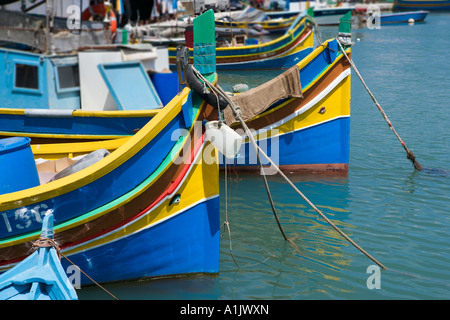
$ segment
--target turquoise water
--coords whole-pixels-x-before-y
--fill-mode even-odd
[[[424,24],[384,26],[379,29],[354,29],[352,57],[367,84],[383,108],[399,134],[426,170],[415,171],[404,150],[354,73],[352,79],[350,166],[348,176],[334,176],[312,175],[298,177],[290,175],[295,184],[320,210],[361,247],[390,270],[382,270],[377,282],[367,278],[376,275],[366,270],[375,263],[347,242],[320,217],[279,177],[269,176],[269,184],[283,229],[297,247],[296,249],[283,239],[271,211],[261,176],[230,173],[226,180],[227,199],[225,199],[225,177],[221,179],[222,223],[227,216],[231,230],[231,251],[228,231],[222,229],[220,260],[220,272],[218,276],[150,281],[140,281],[104,286],[120,299],[200,299],[204,300],[253,299],[289,300],[325,299],[450,299],[450,123],[448,113],[450,105],[450,68],[448,64],[450,56],[450,13],[430,13]],[[273,77],[276,71],[247,73],[231,72],[219,74],[219,84],[226,89],[237,83],[246,83],[252,86],[262,83]],[[80,299],[109,299],[109,295],[96,287],[85,287],[77,292]],[[320,28],[322,39],[336,36],[337,28]]]

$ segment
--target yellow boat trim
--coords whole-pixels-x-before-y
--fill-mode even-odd
[[[287,18],[280,20],[269,20],[258,22],[263,28],[277,28],[281,26],[283,26],[290,25],[296,18],[296,16],[292,16],[294,17]],[[249,22],[232,22],[230,25],[230,22],[217,21],[219,26],[231,27],[231,25],[234,27],[246,27]]]
[[[86,154],[94,151],[100,149],[105,149],[111,152],[117,149],[132,137],[125,137],[125,138],[106,140],[89,142],[69,143],[45,144],[39,144],[31,145],[32,152],[35,158],[41,158],[47,160],[54,160],[66,157],[72,158],[77,156]]]
[[[350,75],[342,75],[346,77],[341,80],[323,97],[312,106],[305,111],[290,119],[285,122],[282,120],[279,121],[280,125],[276,125],[276,123],[265,131],[266,128],[262,128],[262,133],[254,136],[257,139],[261,139],[268,138],[287,133],[307,128],[312,126],[321,124],[340,117],[350,117],[350,93],[351,79]],[[321,113],[319,112],[322,107],[325,107],[325,113]],[[290,102],[288,101],[282,104],[284,105]],[[246,137],[245,142],[250,141]],[[336,108],[339,104],[340,108]]]
[[[262,44],[248,45],[245,46],[245,49],[249,49],[262,48],[270,46],[285,39],[285,38],[289,38],[293,39],[293,35],[294,30],[290,30],[288,34],[285,34],[281,37]],[[241,55],[221,56],[219,58],[243,57],[248,56],[261,55],[260,51],[259,53]],[[216,51],[221,51],[225,52],[228,51],[235,50],[240,47],[218,47],[217,46]],[[305,20],[298,24],[298,25],[295,29],[295,30],[299,28],[300,26],[305,25],[306,19],[307,18],[304,18]],[[271,52],[278,50],[280,48],[276,48],[266,53]]]
[[[295,47],[279,56],[280,57],[286,56],[306,49],[313,46],[313,32],[311,31],[309,35],[304,39],[303,38],[302,42],[295,46]]]
[[[162,109],[137,110],[118,110],[96,111],[91,111],[87,110],[75,109],[72,114],[72,116],[77,117],[98,117],[102,118],[107,117],[153,117],[157,115]],[[4,114],[15,115],[21,115],[25,116],[26,109],[20,109],[0,108],[0,113]]]
[[[304,88],[303,87],[303,92],[307,91],[319,81],[320,81],[323,75],[342,59],[343,55],[341,54],[340,56],[335,59],[335,61],[322,71],[321,74],[312,81]],[[310,55],[306,57],[301,61],[297,64],[300,70],[304,67],[310,62],[319,54],[324,50],[326,46],[321,46],[317,48],[313,51],[314,55]],[[291,101],[293,99],[288,99],[290,100],[286,101],[278,106],[270,109],[260,114],[259,114],[252,118],[252,120],[264,117],[268,114],[277,111]],[[350,54],[350,49],[349,49],[345,51]]]
[[[198,158],[191,166],[181,185],[154,207],[137,219],[99,238],[94,239],[89,242],[67,250],[63,252],[69,255],[95,247],[106,244],[137,232],[168,219],[184,211],[190,207],[206,199],[214,197],[219,195],[219,189],[218,160],[211,164],[206,164],[202,159],[203,150],[207,149],[206,147],[199,150]],[[169,205],[171,199],[174,194],[181,194],[181,201],[176,204]]]
[[[329,93],[312,107],[299,115],[276,128],[279,131],[278,134],[282,134],[287,133],[323,123],[339,117],[350,116],[350,98],[348,93],[350,92],[350,75],[341,82]],[[325,107],[325,113],[318,113],[322,107]],[[339,104],[342,108],[336,108]]]
[[[35,187],[0,196],[0,212],[18,207],[25,206],[39,201],[43,201],[77,189],[107,174],[125,162],[135,154],[154,138],[159,132],[163,130],[168,123],[181,111],[183,101],[186,101],[190,89],[184,88],[180,95],[172,100],[159,112],[139,131],[113,153],[94,164],[78,172],[63,178]]]
[[[173,160],[180,154],[177,152],[175,153],[170,153],[171,160],[165,168],[159,172],[159,174],[154,177],[151,182],[144,187],[140,189],[131,196],[127,197],[125,200],[115,205],[110,207],[106,210],[103,210],[96,214],[92,214],[83,219],[79,219],[79,216],[72,219],[54,227],[55,232],[58,233],[83,224],[87,223],[104,215],[128,203],[140,195],[146,190],[150,187],[166,172],[173,162]],[[2,243],[0,241],[0,248],[4,247],[11,246],[30,241],[36,240],[41,232],[39,231],[30,233],[29,236],[21,237],[16,240],[7,241]],[[179,146],[178,150],[185,150],[184,147],[187,142],[189,142],[189,139],[184,139],[182,144]],[[201,162],[202,149],[200,149],[197,155]],[[201,108],[199,108],[195,117],[198,118]],[[194,127],[191,127],[189,133],[193,130],[195,130]],[[215,177],[213,172],[210,177]]]
[[[270,46],[280,41],[280,39],[284,39],[288,37],[293,38],[293,34],[295,30],[306,24],[307,21],[311,21],[306,17],[302,19],[302,20],[295,28],[294,30],[290,30],[285,34],[279,38],[277,38],[268,42],[264,42],[263,44],[258,44],[246,45],[245,48],[246,49],[264,48],[265,47]],[[217,56],[218,59],[236,57],[242,57],[247,56],[260,55],[261,53],[260,51],[259,53],[240,55]],[[237,49],[241,47],[216,47],[216,51],[229,51]],[[175,52],[176,48],[173,47],[169,47],[169,51],[171,51]],[[307,44],[309,45],[307,46],[312,46],[312,42]],[[271,52],[276,50],[280,48],[275,49],[267,52]],[[193,48],[189,48],[190,51],[193,51]],[[192,56],[190,59],[192,60]]]
[[[147,110],[126,110],[128,111],[122,110],[100,111],[75,110],[73,113],[73,116],[78,117],[101,117],[99,118],[108,117],[146,117],[148,116],[153,117],[157,115],[163,109],[149,109]]]
[[[124,135],[101,135],[97,136],[89,135],[75,135],[63,134],[65,135],[57,134],[42,134],[34,133],[12,132],[4,132],[0,131],[0,136],[11,137],[11,136],[22,137],[36,138],[55,139],[61,139],[63,138],[68,140],[72,139],[93,140],[97,141],[101,139],[109,140],[113,139],[117,139],[124,138]],[[130,136],[125,136],[126,138]]]

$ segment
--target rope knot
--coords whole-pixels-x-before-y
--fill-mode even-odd
[[[417,160],[416,162],[416,158],[413,152],[408,150],[407,153],[407,157],[413,164],[415,169],[419,170],[423,170],[424,168]]]
[[[37,249],[36,250],[40,248],[44,248],[53,247],[57,252],[59,257],[60,255],[60,249],[56,242],[52,239],[50,238],[46,238],[40,237],[39,239],[32,243],[33,247]]]
[[[240,118],[242,114],[242,112],[240,106],[236,105],[232,109],[236,118]]]

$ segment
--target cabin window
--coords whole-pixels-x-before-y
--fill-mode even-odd
[[[38,71],[38,66],[25,64],[21,64],[17,63],[15,66],[15,87],[17,88],[34,89],[39,90]]]
[[[80,86],[79,79],[79,72],[78,65],[65,65],[63,66],[58,66],[57,68],[58,80],[58,88],[62,90],[67,89],[73,88],[77,88]]]

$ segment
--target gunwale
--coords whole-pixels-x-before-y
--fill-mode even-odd
[[[154,206],[165,196],[171,193],[186,177],[191,167],[195,165],[194,157],[198,155],[204,143],[203,138],[197,140],[193,139],[195,133],[193,129],[188,136],[177,142],[177,156],[185,147],[186,140],[196,144],[189,146],[192,152],[183,156],[183,161],[177,164],[172,163],[175,155],[169,155],[155,172],[132,190],[115,200],[91,211],[54,226],[55,238],[61,249],[65,250],[98,237],[112,230],[119,228],[130,221],[134,220]],[[35,240],[39,237],[39,231],[28,233],[0,241],[0,255],[4,259],[0,265],[7,265],[21,260],[29,250],[29,242]],[[81,233],[84,238],[79,238]]]
[[[325,68],[303,91],[303,98],[291,98],[272,108],[270,108],[264,112],[247,121],[247,125],[251,128],[256,130],[264,128],[272,124],[285,118],[291,114],[301,109],[322,92],[345,70],[350,68],[350,63],[344,59],[342,53],[333,63]]]
[[[307,41],[313,32],[311,19],[305,15],[292,30],[290,30],[280,37],[260,44],[248,45],[237,47],[216,47],[216,66],[220,69],[221,65],[238,62],[246,62],[257,61],[263,59],[267,59],[286,54],[294,50],[298,51],[298,47],[302,43]],[[170,47],[169,50],[169,64],[174,66],[176,62],[176,48]],[[189,48],[191,63],[193,60],[193,49]]]
[[[216,20],[215,23],[217,27],[226,27],[245,28],[248,26],[259,25],[265,30],[269,31],[271,33],[277,32],[281,32],[289,28],[292,23],[296,18],[296,16],[291,16],[293,17],[279,19],[267,20],[262,21],[258,22],[246,22],[248,21],[240,22],[236,21],[230,22],[226,21]]]
[[[11,209],[18,206],[28,205],[37,201],[47,200],[54,197],[82,187],[114,170],[133,156],[145,145],[155,137],[181,110],[181,98],[169,102],[165,109],[156,116],[141,130],[134,135],[131,139],[126,142],[113,153],[96,163],[83,170],[61,179],[46,184],[4,195],[0,195],[0,210],[2,211]],[[188,89],[184,89],[181,97],[186,97],[188,93]]]
[[[55,225],[54,229],[56,233],[55,238],[61,245],[61,249],[66,250],[97,238],[111,231],[118,229],[152,210],[153,206],[162,206],[164,198],[177,188],[181,187],[189,174],[197,164],[195,158],[200,156],[205,144],[203,133],[198,131],[194,126],[190,126],[188,135],[183,135],[175,142],[173,147],[164,160],[153,173],[137,186],[117,199],[91,211]],[[25,234],[21,234],[0,240],[0,256],[5,259],[0,263],[0,268],[7,268],[24,258],[29,253],[30,242],[38,238],[41,233],[37,230]],[[178,97],[166,106],[167,110],[161,113],[162,118],[165,114],[170,119],[177,114],[181,113],[182,104],[186,102],[190,89],[185,88]],[[156,130],[162,130],[160,123],[153,122],[145,126],[145,131],[139,134],[123,140],[123,144],[132,147]],[[199,109],[192,115],[193,119],[202,119],[203,110],[207,103],[196,97],[193,103]],[[77,180],[79,176],[89,176],[94,169],[88,170],[92,166],[62,179],[67,180],[66,184]],[[115,160],[123,160],[126,146],[121,146]],[[197,200],[201,202],[219,196],[214,194]],[[177,157],[183,160],[174,162]],[[79,234],[83,234],[83,239],[79,238]],[[217,81],[216,74],[213,83]],[[55,147],[49,145],[48,148]]]

